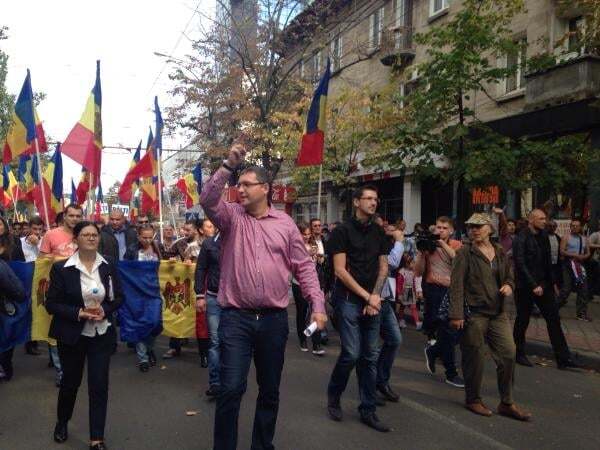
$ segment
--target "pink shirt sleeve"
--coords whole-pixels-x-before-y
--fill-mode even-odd
[[[50,236],[47,234],[43,236],[40,246],[40,252],[44,253],[49,254],[53,251],[51,249]]]
[[[220,167],[204,185],[200,198],[200,203],[209,218],[220,230],[224,231],[229,227],[233,213],[233,205],[226,203],[223,199],[223,191],[231,173],[227,169]]]

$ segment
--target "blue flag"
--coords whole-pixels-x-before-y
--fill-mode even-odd
[[[162,303],[159,284],[158,273],[159,262],[119,261],[118,266],[123,292],[125,299],[119,311],[120,335],[121,340],[127,342],[138,342],[152,335],[156,336],[162,332]]]
[[[12,299],[16,308],[16,313],[12,316],[8,316],[4,314],[0,314],[0,353],[8,350],[29,340],[31,332],[31,312],[30,308],[31,302],[31,288],[34,270],[34,263],[10,262],[9,264],[24,286],[26,295],[25,299]]]

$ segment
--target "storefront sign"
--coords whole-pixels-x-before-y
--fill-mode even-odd
[[[472,205],[497,204],[500,202],[500,191],[498,186],[491,186],[486,188],[476,188],[472,190]]]

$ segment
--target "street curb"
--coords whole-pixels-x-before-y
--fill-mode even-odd
[[[576,363],[593,370],[600,372],[600,355],[599,353],[576,349],[571,349],[571,352]],[[554,353],[551,345],[545,342],[529,339],[526,344],[528,355],[535,354],[554,360]]]

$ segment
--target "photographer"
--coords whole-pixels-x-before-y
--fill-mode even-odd
[[[436,234],[422,233],[416,237],[418,251],[415,266],[415,276],[423,276],[423,293],[425,300],[425,307],[423,328],[430,339],[425,347],[426,365],[431,374],[435,373],[435,364],[438,357],[442,360],[445,369],[446,383],[459,388],[464,388],[464,382],[458,375],[455,362],[455,347],[457,343],[457,332],[451,329],[446,322],[438,319],[438,311],[443,298],[448,294],[452,264],[456,251],[463,245],[458,241],[450,238],[454,231],[453,220],[445,216],[440,216],[436,222]]]

